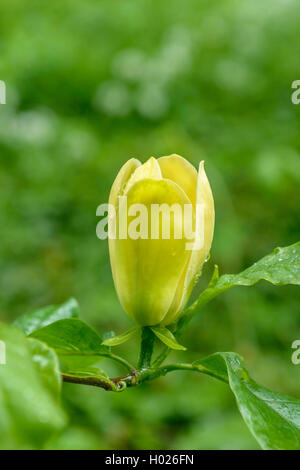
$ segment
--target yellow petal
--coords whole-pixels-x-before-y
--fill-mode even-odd
[[[189,297],[194,286],[197,274],[201,273],[201,268],[209,253],[211,246],[213,237],[215,216],[214,207],[214,202],[211,188],[204,169],[204,161],[200,161],[197,186],[197,193],[196,200],[198,212],[199,208],[203,203],[204,213],[204,246],[199,250],[193,250],[188,264],[178,285],[175,297],[167,315],[165,317],[162,324],[166,325],[171,323],[176,320],[177,317],[184,307]]]
[[[143,179],[133,184],[127,193],[127,201],[128,209],[134,204],[144,204],[148,211],[148,222],[149,226],[148,239],[131,239],[133,238],[111,240],[110,244],[113,248],[115,259],[114,280],[121,304],[129,316],[141,325],[154,325],[159,324],[166,314],[174,297],[177,286],[190,256],[190,252],[186,250],[186,238],[174,239],[174,232],[180,221],[171,215],[170,239],[154,239],[150,237],[151,204],[180,204],[181,208],[185,204],[190,204],[190,201],[182,189],[172,181],[161,179]],[[132,218],[128,216],[128,227]]]
[[[146,178],[153,179],[161,179],[162,177],[160,167],[157,161],[154,157],[150,157],[145,163],[137,168],[131,176],[127,184],[125,189],[124,194],[128,193],[128,192],[135,183],[141,180]]]
[[[193,165],[181,156],[175,154],[171,154],[173,155],[160,157],[158,161],[162,173],[162,177],[172,180],[182,188],[194,206],[196,201],[197,176],[197,172]]]
[[[109,197],[109,203],[116,207],[117,203],[117,199],[119,195],[123,194],[124,191],[129,179],[138,167],[142,166],[141,162],[133,157],[125,163],[121,168],[117,176],[116,177],[111,189]]]
[[[113,206],[117,212],[118,209],[118,197],[123,194],[127,183],[131,176],[134,172],[141,164],[137,159],[132,158],[125,163],[120,170],[116,177],[111,189],[109,197],[109,204]],[[112,239],[111,241],[110,237],[108,241],[109,245],[110,259],[113,278],[115,278],[115,271],[116,267],[115,258],[115,246]],[[109,224],[115,223],[111,220],[112,215],[109,210]]]

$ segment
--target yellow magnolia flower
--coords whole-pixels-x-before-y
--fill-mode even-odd
[[[128,315],[140,326],[155,325],[168,325],[178,318],[190,295],[196,279],[209,253],[213,237],[214,225],[214,204],[211,189],[204,168],[204,161],[200,163],[199,172],[183,157],[174,154],[156,159],[152,157],[143,165],[136,159],[129,159],[121,169],[114,182],[110,193],[109,204],[114,208],[116,215],[115,220],[109,213],[109,227],[115,229],[115,237],[109,237],[109,247],[112,272],[115,285],[121,304]],[[170,238],[163,238],[160,225],[158,233],[150,216],[151,208],[162,204],[184,208],[188,205],[191,209],[189,217],[179,217],[171,212],[169,222]],[[149,229],[148,237],[136,237],[129,236],[131,222],[134,214],[130,211],[130,207],[137,204],[148,210],[144,224]],[[196,231],[202,229],[202,243],[200,248],[192,244],[193,240],[187,234]],[[202,209],[202,227],[197,226],[198,213]],[[127,205],[122,207],[122,196],[127,197]],[[180,228],[182,235],[179,239],[176,235]],[[188,244],[196,248],[187,250]],[[125,221],[125,230],[120,225]],[[151,237],[152,232],[157,234]],[[135,221],[135,227],[139,224]]]

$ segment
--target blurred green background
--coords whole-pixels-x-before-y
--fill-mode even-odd
[[[74,295],[80,302],[82,318],[102,332],[112,329],[118,334],[132,325],[119,305],[111,277],[107,243],[96,238],[96,207],[107,200],[110,187],[121,165],[132,156],[145,161],[148,157],[179,153],[196,165],[203,157],[215,196],[216,228],[211,257],[197,290],[206,286],[214,262],[219,264],[221,272],[238,272],[278,246],[289,245],[300,239],[299,215],[300,149],[300,107],[291,103],[291,82],[299,78],[300,8],[297,0],[268,0],[264,1],[216,0],[125,0],[103,1],[55,0],[51,2],[11,0],[0,4],[0,79],[7,83],[7,105],[0,105],[0,219],[1,233],[0,256],[0,319],[9,322],[21,314],[47,304],[59,303]],[[63,400],[70,417],[69,427],[49,444],[49,448],[80,449],[256,449],[257,445],[240,417],[228,387],[208,377],[179,372],[120,395],[74,385],[64,385]],[[172,354],[179,360],[193,360],[216,351],[236,351],[243,355],[253,378],[273,390],[300,397],[300,368],[291,363],[291,342],[300,338],[299,293],[296,287],[275,287],[262,283],[252,289],[244,288],[234,289],[208,304],[181,340],[190,347],[188,353]],[[138,350],[137,340],[133,340],[116,349],[134,361]],[[108,370],[114,375],[121,372],[107,363]]]

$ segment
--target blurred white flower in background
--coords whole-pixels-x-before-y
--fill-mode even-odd
[[[65,155],[69,156],[74,159],[81,160],[90,158],[99,148],[99,142],[92,133],[83,127],[79,127],[81,126],[72,122],[70,126],[64,132],[62,136],[62,150]]]
[[[117,117],[126,116],[134,110],[145,118],[152,119],[158,119],[164,117],[170,108],[169,88],[176,79],[187,73],[192,65],[192,43],[190,31],[180,25],[174,25],[165,33],[157,50],[150,55],[138,48],[126,48],[119,51],[112,60],[111,73],[114,78],[100,84],[94,99],[94,104],[98,110],[110,116]]]
[[[15,116],[14,123],[14,127],[16,138],[34,144],[46,145],[54,139],[56,134],[56,118],[54,113],[47,109],[36,109],[19,113]]]
[[[94,101],[96,108],[111,116],[118,116],[120,117],[128,115],[131,110],[132,106],[132,100],[130,90],[124,83],[117,81],[110,80],[101,84],[97,91]]]
[[[112,65],[112,70],[113,74],[124,80],[133,81],[131,82],[142,80],[145,72],[145,68],[147,59],[145,54],[141,50],[137,49],[123,49],[118,53],[113,60]]]
[[[159,118],[163,116],[167,111],[169,107],[168,97],[164,89],[160,85],[151,83],[147,83],[141,86],[136,95],[136,107],[138,111],[143,117],[150,118]]]

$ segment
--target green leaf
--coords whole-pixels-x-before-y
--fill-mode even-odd
[[[44,342],[49,346],[54,349],[59,356],[68,367],[75,368],[86,367],[99,361],[102,356],[107,356],[109,352],[109,348],[102,344],[102,339],[95,330],[79,319],[63,319],[35,331],[30,336]]]
[[[133,337],[140,329],[139,327],[135,327],[119,335],[110,337],[104,340],[102,344],[106,346],[112,347],[115,346],[119,345],[127,341]]]
[[[38,340],[32,338],[28,338],[27,341],[32,355],[32,359],[42,381],[44,385],[57,401],[59,399],[61,390],[61,376],[58,358],[53,349],[49,348],[46,344]]]
[[[65,424],[65,415],[56,400],[53,381],[56,371],[52,369],[53,363],[48,354],[43,355],[42,349],[38,349],[40,357],[44,362],[43,371],[41,375],[41,367],[37,365],[38,360],[33,360],[33,354],[37,353],[36,345],[30,344],[22,332],[8,325],[0,324],[0,339],[4,342],[6,349],[6,364],[0,364],[0,448],[4,449],[13,448],[42,448],[47,439],[55,432],[61,429]],[[46,378],[48,368],[49,378]]]
[[[251,286],[261,280],[265,280],[275,285],[284,285],[289,284],[300,285],[300,242],[283,248],[277,248],[270,254],[266,256],[245,270],[238,274],[229,274],[223,275],[218,279],[218,269],[216,267],[211,281],[207,289],[203,291],[195,302],[188,308],[183,316],[179,319],[178,323],[180,330],[190,317],[194,315],[196,311],[215,297],[225,291],[235,286]]]
[[[210,375],[223,381],[228,383],[228,373],[227,369],[226,364],[223,358],[222,353],[216,353],[197,361],[195,361],[192,365],[197,367],[200,372]]]
[[[178,342],[170,330],[169,330],[165,327],[150,327],[153,332],[157,337],[159,339],[170,348],[176,350],[186,350],[186,348],[182,345],[178,343]]]
[[[62,319],[73,318],[77,318],[79,314],[79,307],[77,301],[72,298],[63,304],[58,306],[49,306],[45,307],[33,312],[23,315],[14,321],[13,325],[23,331],[27,335],[29,335],[38,329],[46,326],[52,323]]]
[[[244,367],[242,358],[237,353],[216,353],[202,360],[194,362],[192,366],[198,368],[199,371],[229,382],[231,389],[235,396],[239,410],[250,430],[262,448],[268,450],[300,450],[300,401],[294,398],[279,393],[275,393],[262,386],[258,385],[254,380],[249,377],[248,373]]]
[[[215,288],[221,288],[241,285],[242,286],[251,286],[261,280],[265,280],[275,285],[282,285],[291,284],[300,285],[300,242],[296,243],[297,244],[282,248],[277,248],[270,254],[266,256],[239,274],[233,275],[222,275],[215,285]]]

